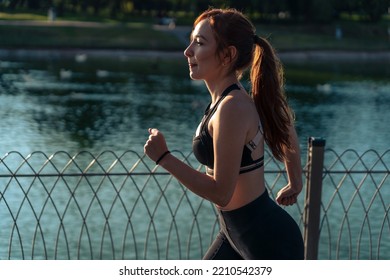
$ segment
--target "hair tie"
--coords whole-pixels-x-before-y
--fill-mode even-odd
[[[254,44],[260,44],[261,39],[260,38],[258,35],[254,34],[253,37]]]

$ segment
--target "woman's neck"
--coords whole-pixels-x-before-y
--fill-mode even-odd
[[[220,79],[213,82],[207,81],[205,81],[207,87],[212,99],[212,104],[214,104],[219,98],[222,94],[226,88],[233,84],[239,84],[238,79],[234,76],[236,75],[230,75],[223,79]]]

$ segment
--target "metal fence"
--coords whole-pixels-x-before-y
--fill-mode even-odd
[[[219,229],[215,210],[211,203],[201,199],[187,190],[167,173],[133,150],[118,155],[111,151],[106,151],[96,156],[88,152],[83,152],[73,155],[61,151],[49,156],[42,152],[34,152],[26,157],[17,152],[10,152],[0,159],[0,259],[200,259],[205,252]],[[390,150],[382,154],[370,150],[360,155],[351,149],[338,155],[334,150],[324,150],[325,141],[311,138],[307,149],[307,161],[303,174],[306,178],[306,194],[300,196],[299,204],[285,208],[297,221],[304,235],[306,259],[390,259],[389,176]],[[282,166],[267,153],[265,167],[266,184],[272,197],[286,182],[286,174]],[[179,152],[174,153],[196,169],[203,169],[196,162],[191,154],[187,156]]]

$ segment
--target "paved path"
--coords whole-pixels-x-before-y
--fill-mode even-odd
[[[187,45],[189,42],[190,35],[192,30],[192,27],[188,26],[177,26],[174,28],[170,28],[167,26],[158,25],[154,25],[154,29],[157,30],[158,30],[171,33],[175,35],[183,44]]]

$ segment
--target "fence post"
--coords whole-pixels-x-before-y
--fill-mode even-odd
[[[325,140],[321,138],[310,137],[308,141],[307,166],[307,173],[306,190],[304,208],[303,225],[304,223],[304,231],[305,259],[310,260],[314,260],[318,258],[318,250],[320,229],[319,228],[320,220],[321,202],[322,182],[323,174],[324,156]]]

